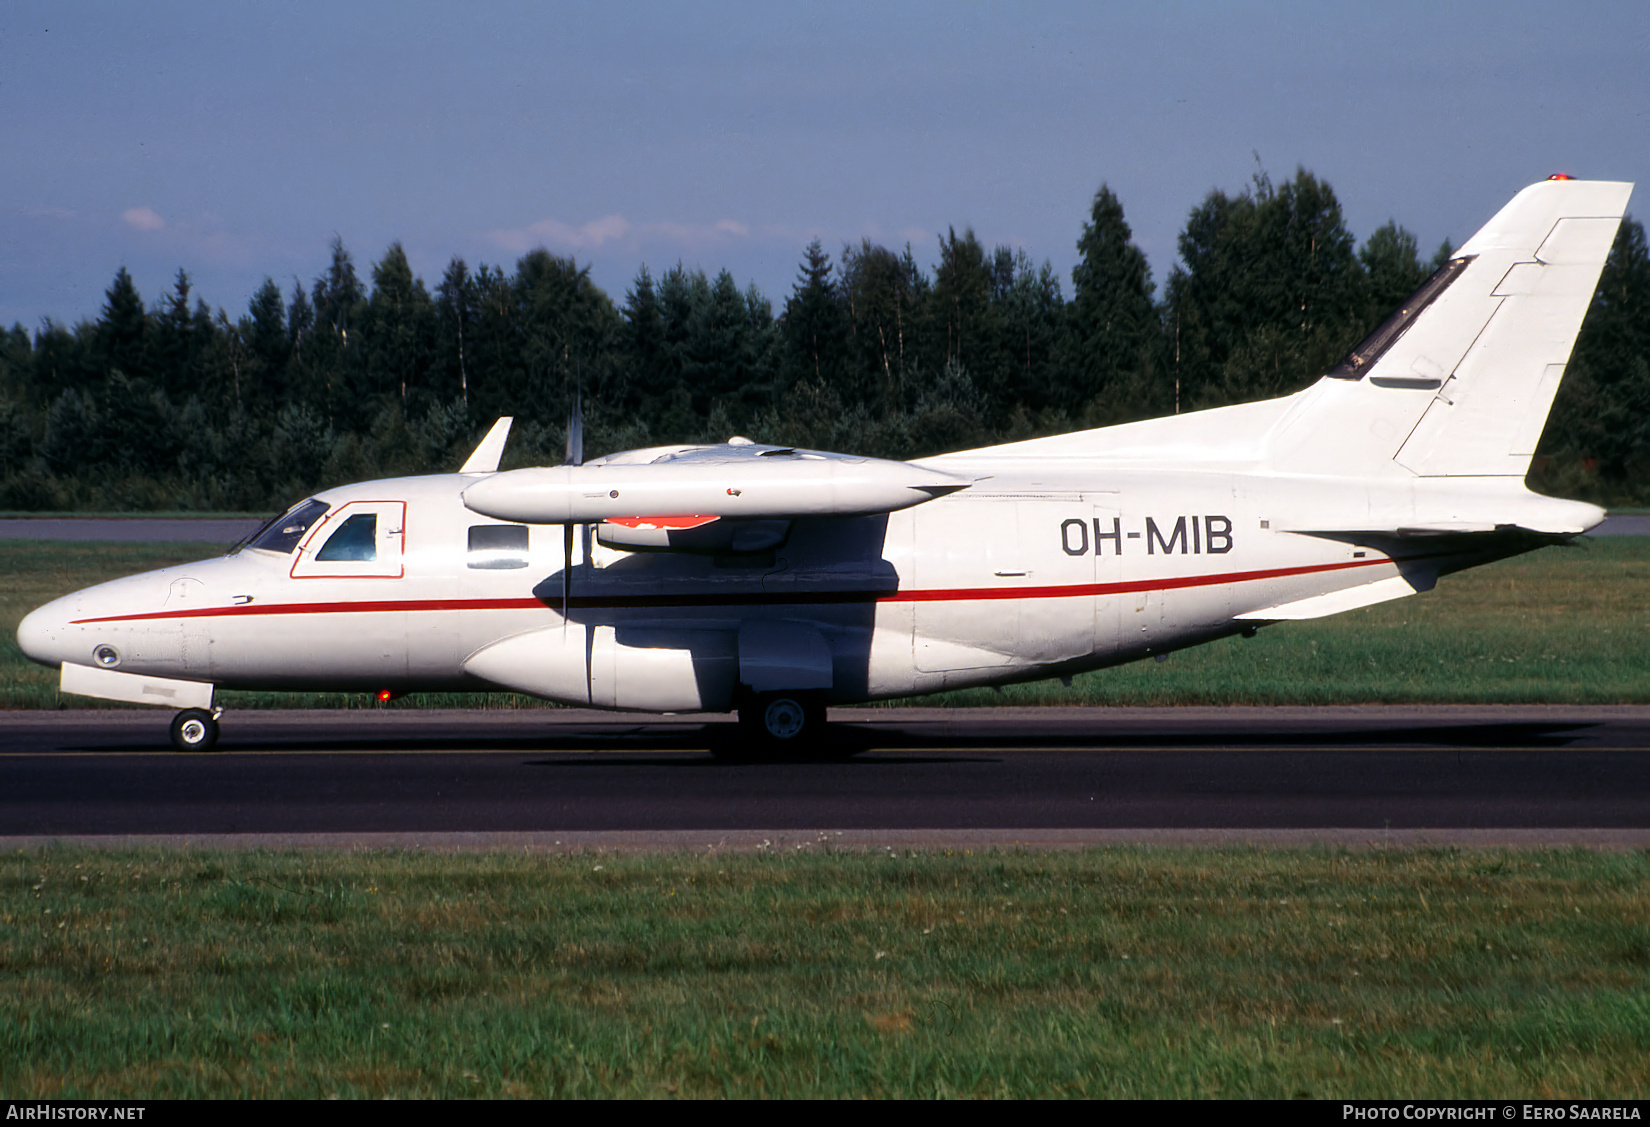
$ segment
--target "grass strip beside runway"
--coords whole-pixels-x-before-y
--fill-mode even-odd
[[[1078,676],[1069,689],[1054,681],[942,694],[921,700],[936,705],[1006,704],[1129,705],[1431,703],[1650,703],[1650,537],[1607,537],[1543,550],[1442,579],[1434,591],[1334,617],[1265,627],[1255,639],[1234,638],[1173,654],[1163,663],[1149,661]],[[201,545],[0,541],[0,573],[9,577],[0,592],[0,708],[51,708],[59,703],[54,672],[29,663],[15,646],[15,625],[29,609],[76,588],[131,573],[201,557]],[[227,707],[369,707],[368,694],[224,693]],[[539,702],[511,694],[421,694],[396,702],[397,707],[533,707]],[[96,705],[85,698],[64,698],[73,708]]]
[[[1650,856],[1643,853],[1118,848],[1078,853],[859,853],[726,856],[116,851],[65,849],[20,851],[0,860],[0,1088],[12,1098],[621,1096],[1622,1097],[1650,1087]]]

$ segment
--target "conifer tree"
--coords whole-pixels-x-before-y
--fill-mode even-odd
[[[400,242],[393,243],[372,270],[373,292],[367,301],[362,326],[370,389],[383,397],[397,396],[403,414],[410,409],[409,395],[423,391],[434,333],[434,307],[421,279],[415,277]]]
[[[105,294],[105,303],[95,332],[96,364],[98,378],[106,378],[109,371],[118,370],[133,376],[145,375],[147,368],[144,355],[148,325],[143,302],[127,269],[122,265]]]
[[[469,405],[469,358],[466,353],[466,334],[473,335],[473,324],[476,314],[476,295],[474,282],[463,259],[456,256],[450,260],[436,293],[437,336],[439,357],[436,364],[455,374],[460,400],[465,405]],[[449,377],[444,387],[450,388],[454,381]],[[445,397],[447,392],[437,389],[438,396]]]
[[[847,351],[847,320],[839,303],[829,258],[816,238],[806,249],[792,293],[786,303],[781,330],[784,343],[788,382],[807,380],[819,385],[834,388],[842,382]]]
[[[272,279],[267,277],[249,303],[248,316],[241,321],[240,334],[245,341],[248,355],[248,402],[258,415],[273,415],[286,398],[290,341],[287,329],[287,312],[280,288]]]
[[[361,341],[357,322],[365,296],[351,257],[338,236],[330,244],[331,260],[325,273],[315,280],[312,290],[315,327],[309,361],[321,394],[321,405],[328,417],[352,426],[363,423],[370,417],[363,388],[358,386],[359,357]]]
[[[901,391],[908,372],[908,346],[915,360],[914,313],[922,295],[921,276],[908,249],[903,257],[866,239],[858,248],[845,247],[839,265],[839,291],[848,316],[850,347],[848,393],[856,398],[865,397],[887,412],[900,409]]]
[[[1358,258],[1366,276],[1369,301],[1366,319],[1373,326],[1389,315],[1424,282],[1429,272],[1419,261],[1415,235],[1390,220],[1368,237],[1358,252]]]
[[[930,300],[936,310],[936,345],[940,343],[938,333],[943,328],[944,336],[941,364],[948,362],[981,368],[989,365],[992,359],[987,352],[995,336],[991,307],[993,275],[984,250],[972,229],[966,229],[961,239],[952,227],[940,240],[940,256]]]
[[[1363,271],[1331,188],[1301,168],[1293,179],[1277,189],[1263,173],[1256,176],[1251,188],[1234,198],[1215,190],[1193,211],[1179,241],[1181,263],[1171,272],[1167,289],[1166,331],[1182,404],[1204,406],[1257,399],[1290,392],[1321,376],[1366,329],[1368,301]]]
[[[180,267],[175,277],[173,290],[163,299],[159,309],[152,313],[149,335],[150,370],[157,384],[177,403],[199,392],[198,356],[204,342],[199,339],[190,304],[191,282],[187,273]]]
[[[1073,272],[1073,297],[1068,309],[1068,335],[1059,377],[1046,393],[1050,403],[1073,411],[1100,397],[1107,401],[1101,417],[1127,417],[1151,405],[1155,354],[1160,349],[1160,327],[1153,303],[1150,271],[1144,254],[1134,242],[1119,199],[1104,183],[1096,194],[1077,246],[1080,258]]]

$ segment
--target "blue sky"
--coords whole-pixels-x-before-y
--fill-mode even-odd
[[[1278,180],[1303,165],[1332,184],[1359,239],[1391,217],[1411,228],[1428,251],[1447,235],[1459,243],[1522,185],[1557,171],[1650,182],[1650,4],[1624,3],[1010,4],[75,4],[7,0],[0,20],[0,323],[94,317],[111,276],[124,264],[151,301],[183,266],[206,301],[238,315],[264,276],[308,285],[326,264],[329,239],[341,236],[363,272],[397,239],[431,285],[452,255],[509,266],[533,245],[574,256],[618,302],[640,265],[725,268],[782,304],[807,241],[819,237],[830,252],[864,236],[934,261],[937,235],[952,225],[1052,262],[1067,282],[1091,196],[1104,180],[1116,191],[1161,283],[1187,213],[1211,188],[1242,189],[1260,163]]]

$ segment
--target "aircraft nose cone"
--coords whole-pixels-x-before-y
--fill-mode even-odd
[[[25,616],[17,628],[17,642],[23,653],[33,661],[46,665],[55,665],[61,662],[60,644],[66,619],[54,602],[39,608]]]

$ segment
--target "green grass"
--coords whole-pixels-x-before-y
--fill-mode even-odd
[[[0,861],[0,1091],[13,1098],[613,1096],[1624,1097],[1650,1088],[1650,858],[1645,853],[1130,849],[1069,853],[608,856],[19,851]]]
[[[1020,704],[1310,704],[1391,702],[1650,703],[1650,537],[1608,537],[1540,551],[1446,578],[1431,592],[1331,618],[1266,627],[1253,639],[1234,638],[1174,654],[1165,663],[1145,662],[1079,676],[1069,690],[1053,680],[995,690],[968,690],[923,699],[941,705]],[[24,660],[15,643],[15,625],[26,611],[58,595],[101,580],[201,557],[201,545],[0,541],[0,708],[57,706],[56,674]],[[225,694],[229,707],[362,707],[370,702],[365,694]],[[398,706],[528,707],[537,702],[510,694],[427,694],[397,702]],[[93,704],[83,698],[63,698],[76,708]]]

